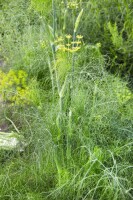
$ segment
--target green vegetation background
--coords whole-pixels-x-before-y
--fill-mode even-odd
[[[0,49],[1,53],[0,88],[1,101],[0,128],[5,123],[8,131],[15,131],[15,127],[19,130],[20,134],[24,136],[27,144],[23,152],[13,151],[6,151],[0,150],[0,199],[5,200],[25,200],[29,199],[40,200],[46,199],[55,200],[92,200],[129,200],[133,198],[133,158],[132,151],[133,143],[132,139],[133,133],[133,95],[132,91],[133,61],[133,4],[132,0],[94,0],[77,0],[73,1],[47,0],[16,0],[1,0],[0,5],[1,9],[0,14],[1,22],[0,33]]]

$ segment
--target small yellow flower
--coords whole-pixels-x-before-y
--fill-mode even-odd
[[[72,44],[81,44],[81,41],[74,41],[72,42],[70,43]]]
[[[70,50],[71,53],[76,52],[81,48],[79,47],[74,47],[71,49]]]
[[[70,47],[72,45],[70,44],[66,44],[67,47]]]
[[[59,49],[61,50],[65,48],[65,45],[59,45],[58,48]]]
[[[59,36],[57,39],[58,42],[60,42],[64,40],[62,36]]]
[[[74,2],[68,2],[67,7],[67,8],[72,9],[77,9],[78,8],[78,4],[77,3],[73,1]]]
[[[81,35],[77,35],[76,38],[78,39],[82,39],[84,37]]]
[[[63,42],[64,40],[62,36],[61,36],[57,37],[57,39],[53,42],[56,43]]]
[[[101,43],[97,43],[96,45],[99,49],[101,47]]]
[[[72,37],[69,33],[68,35],[64,36],[68,39],[72,38]]]

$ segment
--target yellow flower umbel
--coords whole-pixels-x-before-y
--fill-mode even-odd
[[[67,8],[72,9],[73,9],[73,10],[78,8],[78,3],[75,1],[71,2],[68,2],[67,7]]]
[[[119,88],[119,92],[116,93],[117,101],[118,99],[119,104],[124,104],[128,101],[132,99],[133,99],[133,95],[129,89],[127,88]]]
[[[31,101],[30,96],[29,98],[30,90],[28,88],[27,77],[27,73],[25,71],[21,70],[17,71],[11,70],[7,73],[3,73],[5,72],[0,71],[0,92],[4,101],[7,101],[11,103],[11,104],[15,104],[20,105],[29,104]]]
[[[96,46],[98,48],[102,47],[101,46],[101,43],[97,43]]]
[[[55,45],[57,43],[62,43],[64,40],[62,36],[61,36],[57,37],[58,38],[54,41]]]
[[[68,40],[72,38],[72,35],[69,34],[65,36]]]
[[[83,38],[83,36],[82,35],[78,35],[75,37],[79,40]]]
[[[84,37],[82,35],[78,35],[77,34],[76,39],[79,39],[71,42],[72,46],[71,52],[75,52],[79,50],[80,49],[82,44],[81,39]]]
[[[66,51],[70,51],[70,48],[71,44],[70,43],[70,39],[73,37],[69,34],[67,35],[66,36],[67,42],[66,47]]]
[[[65,39],[62,38],[61,40],[56,40],[56,44],[58,41],[58,45],[56,49],[56,50],[60,50],[64,52],[73,53],[77,52],[81,47],[82,43],[82,41],[81,41],[83,37],[82,35],[78,35],[76,36],[77,40],[73,41],[72,39],[72,35],[69,34],[65,35],[65,37],[67,41],[66,43]],[[64,41],[64,44],[61,42]]]
[[[70,50],[71,53],[77,52],[80,48],[81,47],[72,47]]]

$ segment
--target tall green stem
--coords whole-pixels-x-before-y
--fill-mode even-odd
[[[56,13],[55,0],[52,0],[52,6],[53,20],[53,33],[54,39],[55,41],[55,37],[56,27]]]

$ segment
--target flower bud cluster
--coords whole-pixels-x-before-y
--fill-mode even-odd
[[[69,35],[65,35],[65,38],[61,37],[58,37],[56,41],[55,39],[55,43],[57,46],[57,50],[61,50],[65,52],[65,51],[68,52],[72,53],[76,52],[80,49],[82,44],[82,40],[83,36],[82,35],[78,35],[76,36],[76,40],[74,40],[72,39],[72,35],[68,34]]]

